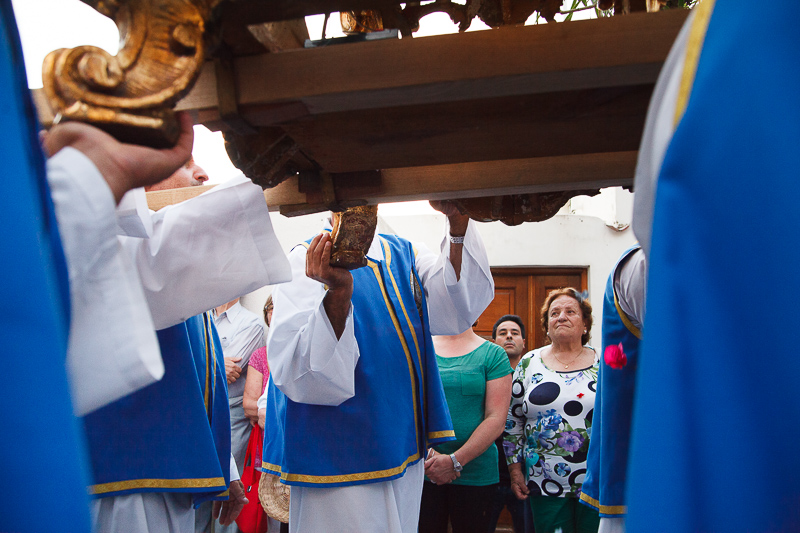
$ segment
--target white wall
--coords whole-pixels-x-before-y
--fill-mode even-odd
[[[578,206],[573,202],[562,213],[573,211],[597,212],[602,217],[573,214],[560,214],[546,221],[510,227],[499,222],[478,223],[477,227],[486,246],[491,267],[532,267],[547,266],[570,267],[588,267],[588,280],[589,298],[595,309],[591,343],[599,349],[603,294],[609,273],[621,254],[636,242],[629,225],[632,194],[616,188],[597,198],[581,199]],[[398,234],[412,241],[421,241],[434,251],[438,250],[443,236],[444,216],[437,214],[416,214],[412,216],[395,215],[383,216],[380,231]],[[283,249],[287,252],[295,245],[311,237],[320,230],[327,215],[322,213],[290,218],[273,213],[272,221]],[[244,306],[261,316],[261,310],[272,288],[264,288],[242,298]]]

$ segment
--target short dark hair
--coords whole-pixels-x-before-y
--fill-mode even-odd
[[[504,315],[497,320],[493,327],[492,334],[492,340],[496,339],[496,334],[498,326],[502,323],[508,321],[514,322],[520,327],[521,335],[524,339],[526,336],[525,326],[520,316],[514,315]]]

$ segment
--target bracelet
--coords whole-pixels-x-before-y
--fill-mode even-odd
[[[460,463],[456,457],[454,453],[449,455],[450,459],[452,460],[453,466],[455,472],[460,472],[463,470],[463,466]]]
[[[451,234],[449,237],[450,243],[455,244],[463,244],[465,235],[455,236]]]

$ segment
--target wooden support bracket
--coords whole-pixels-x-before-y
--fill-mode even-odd
[[[216,76],[218,107],[220,118],[231,130],[240,135],[254,135],[259,132],[245,119],[239,114],[237,94],[236,79],[234,74],[233,57],[228,49],[223,47],[218,52],[214,60],[214,67]]]

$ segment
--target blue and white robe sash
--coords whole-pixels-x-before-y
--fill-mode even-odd
[[[212,319],[206,313],[190,318],[185,322],[157,332],[165,367],[164,379],[84,417],[95,483],[88,488],[95,498],[142,492],[172,492],[193,493],[195,505],[214,499],[226,499],[230,476],[230,420],[223,355]]]
[[[415,253],[411,243],[395,236],[380,235],[384,260],[368,259],[368,266],[352,271],[354,279],[354,329],[361,356],[355,370],[355,395],[338,406],[324,406],[296,403],[287,398],[269,381],[268,421],[262,466],[265,471],[281,476],[283,482],[293,485],[318,486],[342,486],[380,482],[401,477],[408,466],[420,460],[428,446],[455,439],[437,367],[429,329],[427,302],[415,264]]]
[[[609,368],[602,356],[599,372],[599,381],[594,410],[594,422],[587,462],[587,473],[582,488],[581,501],[597,509],[601,516],[611,517],[624,516],[627,512],[625,501],[626,473],[628,460],[629,440],[640,339],[642,334],[620,307],[618,295],[614,287],[614,280],[619,267],[641,247],[637,245],[624,252],[608,278],[604,298],[602,332],[603,355],[607,347],[622,343],[628,361],[622,369]]]

